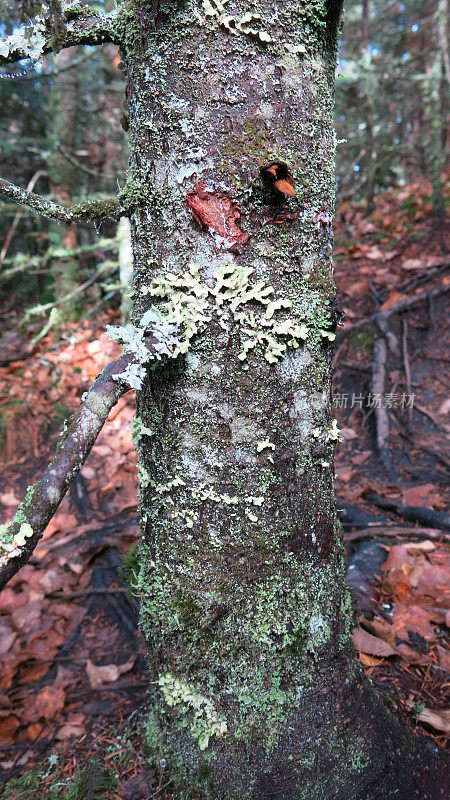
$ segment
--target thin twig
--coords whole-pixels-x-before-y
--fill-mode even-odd
[[[442,542],[443,541],[450,542],[450,534],[435,529],[420,527],[421,528],[393,527],[391,528],[386,526],[376,527],[371,526],[366,528],[343,534],[344,541],[356,541],[370,538],[383,536],[394,537],[402,537],[422,539],[428,539],[432,541]]]
[[[95,170],[88,167],[81,162],[74,156],[67,151],[58,143],[57,149],[66,160],[78,169],[83,172],[91,176],[105,178],[110,180],[114,179],[114,175],[107,173],[105,173],[100,170]]]
[[[450,282],[449,284],[441,285],[432,290],[415,295],[406,297],[389,307],[364,318],[343,328],[339,329],[337,336],[339,342],[350,333],[364,326],[378,322],[377,318],[380,317],[388,320],[392,315],[400,313],[426,300],[430,297],[437,297],[450,291]]]
[[[379,405],[376,398],[383,398],[385,391],[385,378],[386,360],[387,350],[385,338],[380,338],[376,340],[374,347],[374,358],[372,368],[372,392],[374,399],[374,411],[376,423],[376,438],[377,446],[382,463],[389,472],[391,469],[391,458],[388,445],[389,431],[389,421],[387,409],[380,400]]]
[[[20,75],[21,80],[30,80],[37,81],[54,78],[82,64],[88,60],[92,59],[93,51],[84,51],[82,55],[74,59],[68,64],[59,68],[51,68],[47,70],[43,69],[37,73],[33,70],[25,75]]]
[[[11,242],[16,230],[18,224],[23,213],[19,210],[16,214],[10,229],[6,238],[2,249],[0,253],[0,266],[4,261]],[[32,192],[33,189],[38,179],[43,176],[47,174],[45,170],[38,170],[33,176],[29,182],[27,186],[27,192]]]
[[[422,406],[416,403],[413,407],[414,409],[425,416],[430,419],[439,430],[442,430],[441,427],[430,412]]]
[[[410,366],[409,360],[407,339],[408,335],[408,327],[407,320],[403,318],[403,335],[402,339],[403,349],[403,357],[406,381],[407,393],[410,397],[412,393],[411,379]],[[407,427],[410,432],[412,428],[412,409],[410,406],[408,409],[408,420]]]

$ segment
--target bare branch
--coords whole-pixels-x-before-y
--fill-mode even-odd
[[[382,404],[379,405],[375,404],[376,434],[376,442],[381,461],[389,474],[391,470],[391,458],[388,441],[389,439],[389,419],[387,407]],[[387,350],[385,338],[381,337],[375,341],[374,350],[374,360],[372,366],[372,375],[371,386],[373,397],[383,397],[385,390],[386,364]]]
[[[337,338],[339,342],[350,333],[360,328],[369,324],[374,323],[380,328],[392,316],[407,310],[425,300],[432,298],[437,297],[450,291],[450,284],[438,285],[433,289],[414,295],[405,297],[388,307],[347,326],[338,331]],[[445,260],[444,264],[448,264]]]
[[[54,514],[70,485],[82,467],[111,409],[129,388],[127,383],[113,379],[122,373],[126,367],[136,359],[133,353],[126,353],[106,367],[94,383],[77,413],[73,416],[65,434],[65,439],[59,444],[57,453],[43,477],[29,489],[25,498],[19,507],[12,521],[6,528],[6,539],[0,559],[0,590],[29,559],[50,520]]]
[[[82,55],[73,59],[69,64],[56,68],[57,67],[43,69],[37,73],[33,67],[24,74],[20,74],[21,81],[37,81],[50,80],[55,77],[58,77],[62,74],[73,69],[91,59],[93,54],[92,51],[82,51]],[[14,72],[10,77],[15,78]]]
[[[88,456],[112,407],[117,403],[118,399],[130,389],[139,386],[145,372],[144,365],[152,361],[157,364],[163,356],[175,357],[179,341],[174,335],[176,326],[162,322],[154,324],[147,334],[145,328],[134,329],[139,336],[131,349],[103,370],[85,397],[79,409],[72,417],[58,445],[56,454],[43,477],[30,488],[11,522],[0,527],[0,591],[11,578],[30,558],[47,525]],[[115,331],[131,331],[133,326],[129,326]]]
[[[62,31],[60,25],[56,25],[51,14],[46,18],[37,17],[33,24],[25,25],[18,29],[10,36],[0,40],[0,66],[7,64],[15,63],[21,59],[30,58],[35,61],[40,59],[46,53],[77,45],[94,45],[103,44],[108,42],[119,43],[117,37],[114,26],[115,16],[114,12],[107,15],[95,12],[88,6],[67,6],[63,11],[63,18]]]
[[[15,203],[24,206],[41,215],[50,219],[70,223],[77,222],[83,220],[89,221],[105,219],[107,217],[121,216],[122,212],[118,197],[113,197],[103,200],[97,200],[87,201],[67,207],[56,203],[32,192],[23,189],[0,177],[0,194],[12,199]]]
[[[21,217],[21,211],[19,210],[16,214],[3,246],[3,247],[0,253],[0,266],[1,266],[5,258],[11,242],[16,230]],[[43,176],[47,174],[44,170],[38,170],[33,176],[29,182],[27,188],[28,192],[32,191],[38,179]]]

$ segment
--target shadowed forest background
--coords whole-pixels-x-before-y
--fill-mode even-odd
[[[355,613],[354,645],[368,675],[413,728],[445,750],[450,734],[449,568],[450,517],[448,488],[450,423],[448,311],[450,236],[446,222],[449,200],[449,0],[391,2],[347,0],[336,80],[337,194],[335,228],[335,275],[344,321],[337,334],[333,407],[342,434],[336,457],[336,489],[348,556],[348,583],[353,589]],[[133,395],[129,393],[115,406],[93,450],[29,562],[0,594],[0,766],[6,799],[37,798],[58,777],[50,798],[85,798],[88,785],[102,798],[170,797],[170,777],[163,762],[149,766],[139,745],[139,715],[129,716],[145,702],[147,672],[137,629],[138,603],[133,588],[133,547],[138,539],[136,456],[132,442]],[[53,453],[59,432],[101,369],[121,352],[108,338],[104,327],[128,319],[131,253],[128,222],[107,220],[97,227],[50,222],[2,198],[0,220],[0,521],[8,522],[29,485],[41,475]],[[123,79],[117,46],[68,48],[34,66],[28,61],[0,68],[0,174],[19,186],[47,195],[61,203],[115,194],[126,180],[128,110],[123,101]],[[14,4],[0,2],[0,34],[10,33],[20,21]],[[107,2],[89,5],[109,9]],[[127,719],[126,735],[119,725]]]

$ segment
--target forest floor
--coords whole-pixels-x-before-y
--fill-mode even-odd
[[[449,593],[450,522],[448,489],[450,418],[448,370],[449,350],[446,301],[450,287],[450,240],[433,224],[429,185],[423,181],[380,196],[374,214],[365,217],[363,207],[344,202],[338,210],[336,224],[336,282],[345,317],[337,338],[333,405],[343,436],[336,456],[336,488],[348,554],[348,581],[354,590],[356,619],[353,642],[366,671],[389,696],[389,702],[442,749],[449,743],[450,602]],[[149,771],[133,738],[133,723],[129,724],[125,743],[120,724],[145,703],[147,674],[137,630],[138,601],[127,594],[121,575],[123,556],[138,539],[136,458],[130,433],[134,401],[131,393],[118,401],[69,495],[64,500],[31,559],[0,595],[0,765],[2,780],[25,775],[8,786],[8,800],[42,797],[46,785],[58,775],[62,787],[73,781],[79,763],[91,762],[90,776],[85,771],[79,780],[97,782],[104,797],[138,800],[171,796],[163,763]],[[11,517],[29,485],[41,475],[53,452],[58,431],[100,371],[120,350],[104,336],[105,323],[118,323],[118,313],[112,311],[89,322],[65,323],[57,337],[51,332],[32,349],[28,344],[37,326],[13,335],[0,354],[0,516],[3,523]],[[28,774],[39,763],[40,771]]]

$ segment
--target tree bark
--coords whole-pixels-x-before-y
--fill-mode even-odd
[[[445,156],[442,137],[442,84],[444,63],[443,58],[445,54],[441,47],[441,35],[444,10],[441,3],[436,0],[430,0],[425,5],[424,12],[429,19],[429,24],[424,27],[425,31],[422,35],[423,47],[422,60],[423,64],[422,87],[424,123],[423,128],[425,140],[424,147],[427,174],[432,186],[433,211],[444,251],[445,247],[443,239],[446,214],[442,182],[442,174],[445,163]]]
[[[153,678],[146,740],[156,757],[168,761],[176,798],[330,800],[445,797],[437,756],[426,743],[417,751],[408,733],[393,720],[363,678],[349,649],[350,601],[344,586],[343,549],[333,496],[333,451],[337,435],[330,408],[332,345],[336,320],[331,251],[334,180],[333,86],[340,3],[261,0],[254,15],[241,2],[136,2],[128,3],[119,20],[126,77],[131,158],[129,180],[122,195],[131,215],[134,262],[134,320],[155,304],[185,329],[187,353],[161,373],[149,375],[137,398],[136,442],[139,453],[140,499],[143,541],[140,552],[141,621]],[[293,175],[295,197],[287,190]],[[283,171],[285,183],[274,184]]]
[[[363,79],[362,79],[364,98],[364,105],[365,127],[367,162],[367,181],[365,189],[365,195],[367,203],[367,209],[368,213],[372,213],[374,206],[374,197],[376,184],[377,162],[377,156],[375,146],[375,142],[373,120],[373,105],[374,83],[372,60],[372,56],[369,49],[370,41],[370,7],[369,0],[363,0],[362,9],[361,59],[363,68]]]
[[[389,714],[362,674],[350,649],[350,598],[345,589],[342,538],[336,515],[333,488],[333,452],[338,433],[330,404],[332,348],[338,316],[332,270],[332,219],[334,207],[334,134],[332,120],[336,42],[342,2],[330,0],[260,0],[256,13],[239,0],[125,0],[108,23],[108,37],[121,44],[126,77],[131,160],[128,181],[113,205],[130,213],[133,244],[133,320],[141,329],[121,331],[138,345],[148,326],[167,332],[174,347],[165,370],[149,371],[141,385],[141,363],[134,430],[139,459],[142,540],[138,568],[143,627],[152,677],[146,741],[154,756],[168,763],[176,800],[444,800],[449,772],[433,746],[418,742]],[[0,191],[17,201],[64,221],[104,213],[94,202],[69,210],[0,180]],[[23,548],[34,529],[21,508],[13,524],[11,548]],[[85,21],[77,31],[65,30],[62,45],[88,41]],[[16,61],[24,51],[9,37],[1,58]],[[69,463],[56,476],[61,497],[72,468]],[[54,497],[44,477],[39,489],[47,492],[47,510]],[[105,36],[103,21],[95,21],[95,35]],[[45,524],[41,502],[32,512]],[[81,448],[75,425],[73,453]]]
[[[63,154],[65,152],[74,157],[76,147],[79,87],[77,67],[69,68],[79,54],[76,47],[62,50],[55,58],[55,68],[62,71],[55,79],[54,89],[50,99],[52,151],[48,159],[48,170],[51,192],[57,203],[68,204],[73,201],[76,187],[80,182],[80,176],[76,174],[75,167]],[[55,285],[55,299],[59,299],[76,288],[78,280],[79,263],[73,258],[55,259],[51,264],[51,270]],[[74,251],[77,247],[77,229],[74,223],[65,225],[61,230],[61,223],[52,227],[53,241],[60,241],[64,248]],[[72,315],[74,307],[65,310]]]

